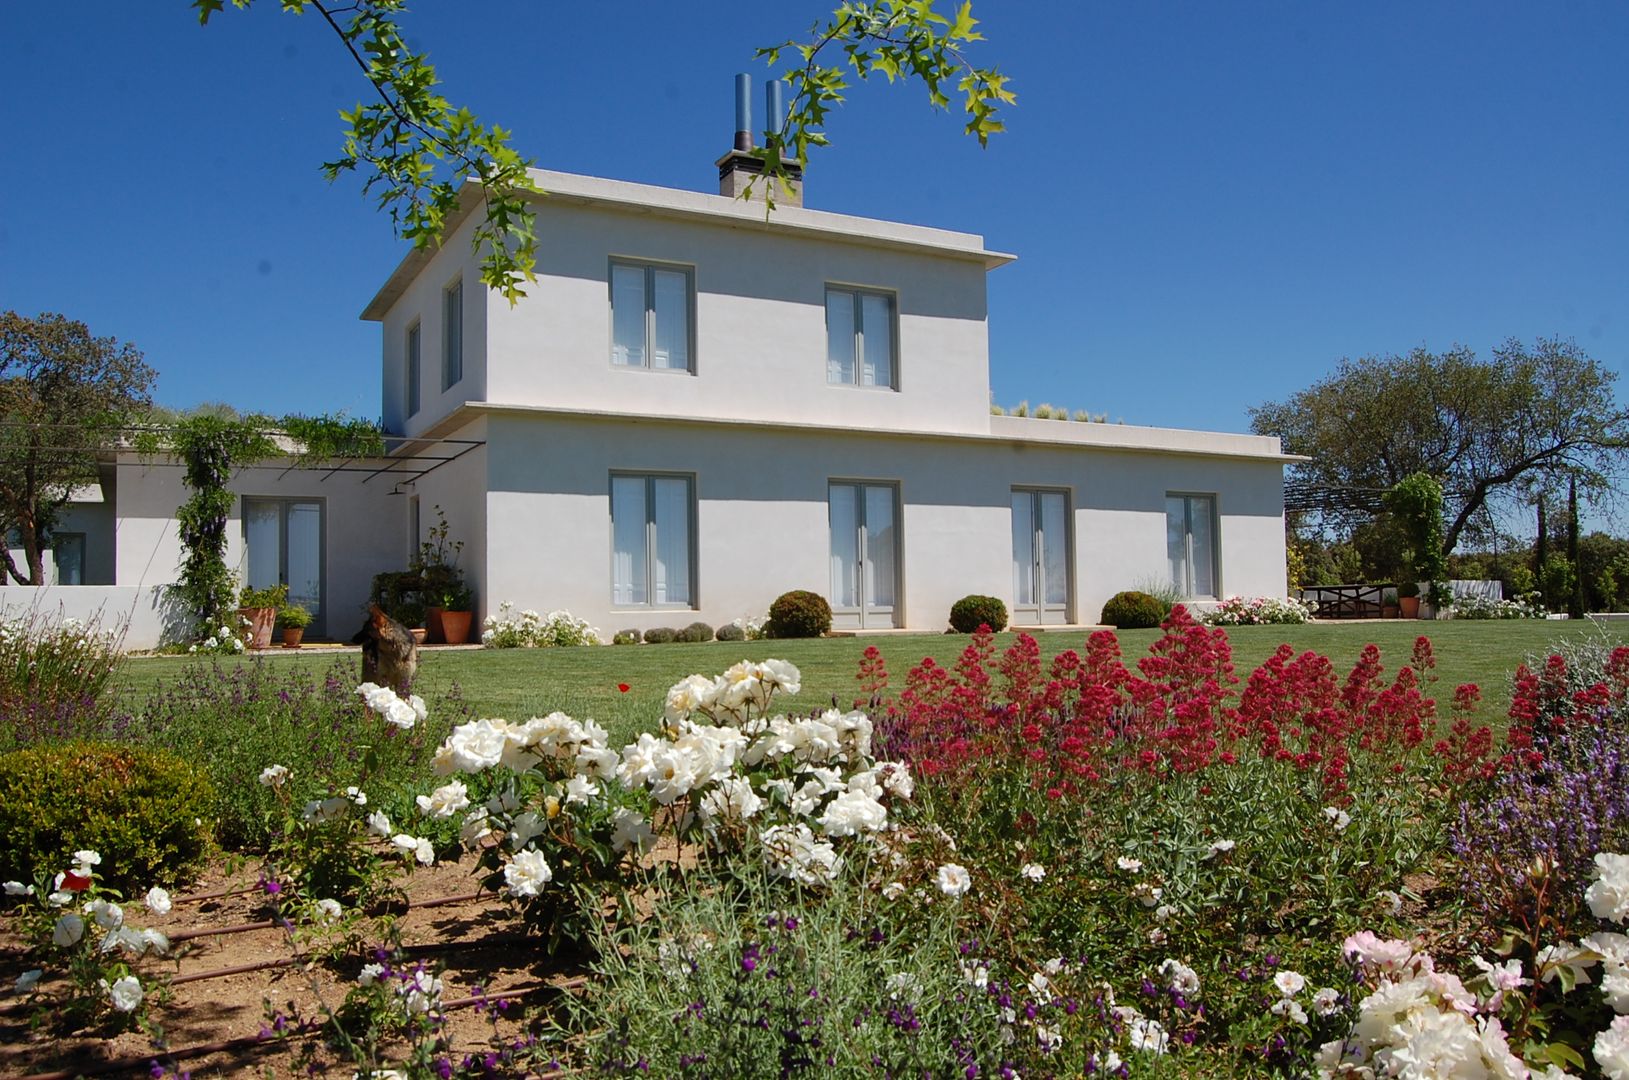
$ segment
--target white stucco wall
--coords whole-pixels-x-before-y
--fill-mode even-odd
[[[348,639],[362,620],[373,575],[381,570],[406,568],[406,498],[391,494],[392,483],[384,476],[367,481],[368,472],[338,472],[266,464],[240,470],[229,486],[236,496],[227,530],[227,564],[242,574],[246,560],[242,518],[242,496],[315,499],[323,502],[324,538],[325,631],[327,636]],[[174,583],[183,555],[173,515],[187,496],[180,467],[160,461],[144,462],[132,455],[117,466],[116,585],[144,587]],[[367,468],[367,462],[351,462],[349,468]]]
[[[1166,576],[1165,497],[1167,491],[1212,493],[1216,496],[1223,593],[1284,596],[1281,462],[1029,444],[997,439],[939,439],[728,426],[496,415],[489,424],[487,520],[487,611],[506,599],[523,608],[566,608],[606,631],[680,625],[699,618],[716,626],[742,615],[761,615],[776,594],[803,587],[830,596],[827,482],[840,479],[897,483],[901,506],[903,624],[912,628],[942,629],[952,602],[969,593],[988,593],[1012,602],[1010,496],[1015,484],[1066,490],[1072,512],[1072,610],[1074,621],[1092,623],[1112,593]],[[695,477],[697,557],[696,611],[613,608],[610,602],[609,474],[613,471],[686,473]]]
[[[487,314],[490,294],[480,280],[479,263],[472,250],[470,240],[476,219],[466,219],[437,249],[382,322],[381,415],[384,431],[415,436],[430,428],[463,402],[486,399]],[[456,281],[462,281],[463,341],[462,379],[443,390],[444,293]],[[416,320],[420,327],[420,409],[411,417],[406,416],[406,361],[408,329]]]
[[[127,650],[147,650],[180,638],[185,630],[176,607],[165,602],[165,587],[77,586],[44,586],[38,588],[12,585],[0,587],[0,622],[23,619],[38,622],[58,623],[69,617],[87,623],[94,621],[103,629],[125,628],[121,646]]]

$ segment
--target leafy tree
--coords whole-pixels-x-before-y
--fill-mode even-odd
[[[1253,431],[1282,438],[1286,452],[1310,456],[1310,461],[1291,466],[1290,483],[1329,494],[1323,506],[1330,518],[1347,522],[1380,508],[1381,494],[1409,475],[1420,471],[1441,479],[1447,514],[1442,550],[1451,552],[1475,516],[1492,501],[1511,497],[1571,474],[1589,497],[1610,497],[1629,448],[1629,412],[1614,396],[1615,375],[1569,341],[1541,339],[1530,349],[1513,339],[1495,349],[1490,360],[1480,360],[1470,349],[1458,348],[1437,355],[1419,348],[1406,355],[1342,361],[1334,374],[1281,402],[1269,402],[1251,410]]]
[[[27,573],[20,570],[6,545],[0,543],[1,583],[7,575],[23,584],[44,585],[43,555],[53,526],[75,486],[96,481],[96,449],[107,444],[125,424],[148,407],[155,374],[136,347],[110,337],[94,338],[84,323],[48,312],[31,319],[9,310],[0,316],[0,534],[13,530],[19,535]]]
[[[535,219],[528,195],[541,193],[527,170],[534,163],[510,146],[511,133],[494,124],[490,128],[437,92],[437,75],[426,54],[409,48],[399,22],[407,0],[279,0],[282,11],[296,15],[314,13],[336,34],[370,84],[376,99],[341,113],[346,127],[341,155],[322,167],[329,180],[351,170],[364,173],[364,192],[376,194],[400,235],[422,248],[440,243],[448,216],[458,208],[463,178],[477,179],[485,204],[485,218],[474,228],[474,249],[482,254],[482,281],[513,303],[524,294],[523,282],[535,281]],[[793,89],[788,113],[754,153],[764,162],[764,176],[785,185],[789,159],[801,170],[812,147],[826,144],[825,117],[842,100],[848,77],[866,80],[874,73],[921,82],[935,107],[947,108],[951,91],[961,94],[967,130],[983,144],[1003,126],[995,116],[1000,106],[1016,101],[1005,77],[993,68],[978,68],[964,55],[966,47],[982,39],[970,2],[963,2],[951,18],[935,10],[933,0],[844,0],[827,21],[815,23],[807,36],[764,48],[757,53],[772,66],[788,60],[784,74]],[[226,0],[191,0],[202,24],[224,9]],[[249,8],[255,0],[230,0],[234,8]]]

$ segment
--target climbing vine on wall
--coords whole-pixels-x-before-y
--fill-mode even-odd
[[[177,512],[178,533],[185,549],[176,592],[195,620],[195,631],[202,636],[231,623],[235,604],[235,579],[225,560],[226,532],[235,498],[227,487],[235,469],[277,456],[293,457],[295,466],[347,457],[374,456],[384,453],[383,437],[374,423],[342,417],[289,415],[279,420],[259,414],[242,417],[198,414],[185,417],[165,428],[140,432],[134,440],[138,449],[148,454],[169,453],[180,458],[185,469],[184,482],[191,494]]]

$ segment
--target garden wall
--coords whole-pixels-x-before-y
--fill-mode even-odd
[[[11,621],[34,613],[53,622],[70,617],[86,622],[97,618],[105,629],[129,621],[122,646],[126,650],[154,649],[167,641],[179,640],[184,637],[186,617],[180,609],[166,601],[167,586],[119,586],[99,585],[38,587],[10,585],[0,587],[0,621]]]

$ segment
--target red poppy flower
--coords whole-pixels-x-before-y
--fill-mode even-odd
[[[617,686],[620,692],[627,693],[630,689],[630,685],[626,683],[618,683]]]
[[[81,875],[71,872],[65,872],[61,886],[64,890],[76,892],[88,890],[92,883],[90,875]]]

